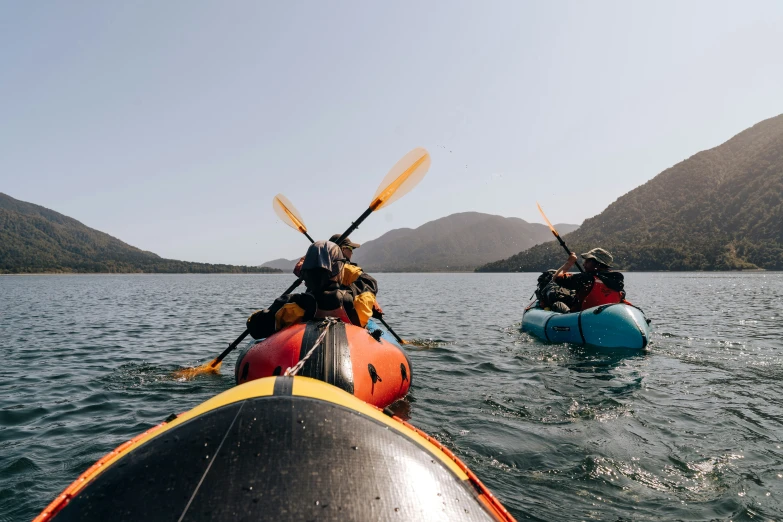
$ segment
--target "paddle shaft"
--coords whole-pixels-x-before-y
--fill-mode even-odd
[[[214,367],[218,364],[242,342],[246,338],[249,333],[249,329],[245,329],[243,333],[233,342],[212,362],[211,366]],[[300,285],[303,280],[299,278],[280,296],[283,297],[289,294]],[[307,233],[304,233],[312,243],[313,241]]]
[[[553,231],[553,233],[559,242],[560,244],[569,255],[570,257],[571,251],[567,246],[561,237],[557,233]],[[578,261],[577,262],[576,260],[575,265],[579,271],[579,272],[583,272],[583,270]]]
[[[372,207],[370,207],[344,232],[336,242],[338,245],[349,236],[352,232],[356,230],[359,226],[374,210]],[[312,239],[309,240],[313,243]]]
[[[378,317],[377,317],[380,321],[400,344],[406,344],[406,343],[401,337],[397,335],[394,331],[386,322],[383,318],[383,317],[379,315]]]
[[[243,333],[233,342],[212,362],[211,366],[213,367],[217,365],[245,339],[249,333],[249,329],[245,329]],[[280,296],[283,297],[289,294],[300,285],[303,280],[299,278]],[[312,243],[313,241],[307,233],[303,232]]]
[[[247,329],[233,342],[211,363],[212,368],[218,364],[242,342],[249,333]],[[337,242],[338,245],[351,233],[356,230],[363,221],[373,212],[373,208],[368,208],[340,237]],[[303,279],[299,278],[280,296],[284,297],[292,292],[302,283]],[[381,321],[392,334],[400,343],[404,342],[386,323],[382,318]],[[313,243],[314,241],[306,231],[302,233]]]
[[[243,333],[222,352],[211,364],[212,367],[214,367],[220,363],[221,363],[223,359],[241,343],[249,333],[249,329],[245,329]]]

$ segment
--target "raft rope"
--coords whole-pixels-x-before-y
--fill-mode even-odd
[[[307,353],[297,364],[292,367],[290,367],[284,372],[283,376],[295,376],[304,365],[309,358],[320,345],[329,330],[329,327],[338,320],[331,318],[326,318],[323,323],[325,326],[323,332],[319,336],[312,348]]]

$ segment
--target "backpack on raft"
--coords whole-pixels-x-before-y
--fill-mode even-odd
[[[560,287],[556,284],[550,284],[556,271],[555,269],[549,269],[538,276],[537,283],[537,287],[535,291],[535,296],[538,300],[541,307],[548,308],[554,303],[559,301],[563,302],[570,307],[573,303],[575,294],[573,291]]]
[[[538,275],[537,282],[537,286],[534,294],[543,307],[545,305],[544,288],[551,282],[552,278],[556,271],[555,269],[550,269]],[[545,304],[548,306],[548,303]]]

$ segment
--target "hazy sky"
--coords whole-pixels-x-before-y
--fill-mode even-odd
[[[541,222],[534,203],[539,200],[553,222],[577,223],[598,213],[623,194],[697,152],[715,146],[758,121],[783,113],[783,2],[615,2],[431,1],[417,2],[315,1],[155,1],[143,2],[0,2],[0,192],[53,209],[165,258],[253,265],[278,257],[295,257],[306,249],[307,240],[278,221],[270,206],[273,195],[282,191],[301,211],[312,235],[323,238],[345,229],[368,205],[379,182],[400,157],[416,146],[426,147],[433,157],[430,173],[412,193],[371,217],[351,238],[362,242],[397,227],[413,227],[458,211],[479,211]]]

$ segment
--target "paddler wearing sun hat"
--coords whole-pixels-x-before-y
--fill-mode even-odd
[[[563,313],[579,311],[605,304],[619,303],[624,301],[625,294],[623,273],[612,271],[613,256],[606,250],[602,248],[595,248],[580,255],[584,260],[584,272],[571,274],[569,271],[577,261],[577,255],[572,251],[566,263],[558,269],[553,276],[551,282],[545,287],[544,292],[552,302],[551,310]]]

